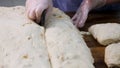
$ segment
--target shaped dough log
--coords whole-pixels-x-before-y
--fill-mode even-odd
[[[0,7],[0,68],[51,68],[48,56],[47,47],[45,44],[44,33],[44,28],[41,27],[36,24],[27,18],[25,14],[25,9],[26,8],[18,6],[20,7]]]
[[[92,34],[95,39],[97,39],[98,42],[103,45],[106,45],[120,41],[120,24],[114,23],[109,23],[105,24],[98,24],[94,25],[89,28],[89,32]]]
[[[118,44],[112,44],[106,47],[105,52],[105,61],[106,63],[109,68],[120,68],[120,43],[116,43]]]
[[[58,9],[54,9],[53,11],[53,15],[50,18],[46,23],[46,39],[48,50],[50,56],[51,62],[53,68],[94,68],[93,63],[93,59],[91,55],[90,50],[87,46],[79,32],[74,26],[72,23],[72,22],[69,17],[59,10]]]

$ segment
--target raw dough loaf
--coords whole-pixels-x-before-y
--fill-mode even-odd
[[[53,15],[50,18],[46,23],[46,31],[45,36],[46,34],[46,40],[49,54],[51,61],[52,67],[55,68],[94,68],[93,63],[94,62],[92,57],[91,54],[90,50],[87,46],[79,32],[74,26],[72,23],[72,22],[69,17],[59,10],[58,9],[54,9],[53,11]]]
[[[94,25],[89,28],[89,32],[92,34],[95,39],[97,39],[98,42],[103,45],[106,45],[120,41],[120,24],[114,23],[109,23],[105,24],[98,24]]]
[[[108,66],[108,67],[113,68],[120,68],[120,43],[116,43],[118,44],[112,44],[106,47],[105,54],[105,61]]]
[[[48,56],[47,47],[48,46],[45,46],[44,32],[44,28],[39,26],[27,18],[25,14],[25,9],[26,8],[18,6],[20,7],[0,7],[0,68],[51,68]]]

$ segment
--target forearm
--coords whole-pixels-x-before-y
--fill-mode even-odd
[[[120,0],[106,0],[106,4],[118,3],[120,3]]]
[[[85,0],[88,1],[89,7],[89,11],[93,9],[101,7],[105,5],[106,4],[106,0]]]

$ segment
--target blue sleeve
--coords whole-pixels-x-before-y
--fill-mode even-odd
[[[82,1],[83,0],[53,0],[53,4],[55,8],[56,7],[66,12],[69,12],[76,11],[80,5]]]
[[[56,7],[60,9],[65,12],[72,12],[76,11],[79,7],[81,3],[83,0],[53,0],[53,4],[55,8]],[[111,10],[112,11],[116,11],[120,10],[120,4],[114,4],[112,5],[107,5],[103,7],[95,9],[95,11],[107,11]]]

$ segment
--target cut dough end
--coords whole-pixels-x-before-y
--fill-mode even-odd
[[[120,24],[116,23],[107,23],[103,24],[98,24],[94,25],[89,28],[89,31],[93,36],[100,44],[105,46],[111,44],[111,43],[115,43],[120,41]]]
[[[51,59],[51,63],[53,68],[94,68],[93,64],[94,62],[94,61],[89,48],[87,46],[82,37],[82,36],[77,28],[73,25],[71,20],[70,17],[69,17],[64,13],[58,9],[54,9],[53,12],[54,12],[53,14],[50,18],[46,23],[46,40],[48,48],[48,51]]]

